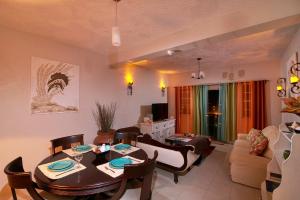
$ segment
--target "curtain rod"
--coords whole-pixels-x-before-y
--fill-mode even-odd
[[[200,84],[190,85],[186,85],[172,86],[173,87],[189,86],[196,86],[200,85],[215,86],[219,86],[220,84],[229,83],[240,83],[254,81],[264,81],[268,82],[271,80],[263,80],[260,79],[256,80],[250,80],[234,81],[223,82],[215,83],[206,83]]]

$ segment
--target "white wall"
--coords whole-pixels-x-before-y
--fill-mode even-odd
[[[298,51],[298,55],[300,56],[300,29],[299,29],[294,36],[284,54],[281,61],[281,76],[287,78],[287,81],[289,81],[288,72],[290,68],[291,67],[287,65],[287,63],[290,57],[293,55]],[[282,113],[282,122],[287,122],[300,121],[300,119],[297,115],[289,113]],[[284,108],[284,105],[283,106]]]
[[[117,102],[118,107],[117,110],[114,128],[119,128],[136,124],[140,116],[140,105],[148,105],[154,102],[166,102],[166,97],[162,97],[159,88],[159,82],[162,77],[155,72],[137,68],[132,70],[134,81],[134,87],[133,96],[127,96],[126,87],[124,80],[125,69],[109,69],[107,60],[105,56],[74,47],[69,46],[32,35],[15,31],[0,27],[0,101],[0,191],[6,182],[6,178],[3,172],[4,166],[10,161],[18,156],[22,156],[24,161],[25,169],[33,171],[38,162],[49,155],[49,140],[58,137],[66,136],[72,134],[85,133],[85,143],[91,143],[96,135],[97,129],[92,116],[92,111],[95,107],[95,100],[104,103]],[[31,115],[30,111],[30,69],[32,56],[40,57],[80,65],[80,111],[76,113],[38,114]]]
[[[267,123],[270,124],[277,125],[281,122],[280,115],[280,98],[277,97],[276,88],[276,81],[280,75],[280,66],[279,61],[273,61],[271,62],[267,62],[259,63],[247,66],[240,66],[233,69],[228,68],[228,69],[219,68],[215,67],[202,69],[206,75],[205,79],[199,80],[191,78],[190,73],[186,73],[171,75],[169,78],[169,83],[170,87],[168,97],[169,106],[170,114],[175,116],[175,95],[174,86],[191,85],[211,84],[229,82],[221,76],[223,72],[229,72],[233,71],[235,73],[235,77],[234,81],[255,80],[269,80],[267,84],[266,94],[267,108]],[[245,77],[238,77],[236,73],[240,70],[245,70]]]

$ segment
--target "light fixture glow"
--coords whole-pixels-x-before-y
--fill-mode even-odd
[[[284,88],[280,85],[277,86],[277,91],[280,91]]]
[[[124,78],[125,78],[125,83],[127,87],[127,95],[132,96],[133,92],[133,86],[134,82],[133,77],[131,73],[132,72],[127,71]]]
[[[126,83],[133,83],[133,78],[131,74],[132,73],[126,73],[125,78]]]
[[[277,93],[278,97],[285,97],[286,95],[286,78],[279,78],[277,81],[277,85],[276,90],[277,88]]]
[[[295,56],[295,60],[293,60],[291,64],[290,71],[291,76],[290,77],[290,81],[291,85],[292,85],[290,89],[293,94],[299,94],[300,92],[299,77],[298,73],[300,70],[300,64],[298,60],[298,52],[296,52]]]
[[[162,97],[164,97],[165,96],[166,86],[164,81],[162,79],[160,82],[160,86]]]
[[[299,77],[293,74],[294,75],[291,75],[290,79],[290,83],[293,84],[294,83],[298,83],[299,81]]]
[[[134,61],[129,61],[130,64],[137,65],[146,65],[148,62],[148,60],[146,59],[142,60]]]

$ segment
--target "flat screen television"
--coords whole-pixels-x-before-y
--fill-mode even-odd
[[[154,103],[156,104],[152,104],[152,109],[153,121],[158,121],[166,119],[168,119],[168,103]]]

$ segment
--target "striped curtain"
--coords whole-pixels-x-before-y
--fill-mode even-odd
[[[206,115],[207,115],[208,104],[207,99],[208,101],[208,86],[206,85],[199,85],[197,86],[193,86],[193,90],[194,96],[193,94],[194,100],[193,98],[194,104],[194,120],[193,133],[199,134],[202,135],[208,135],[207,119]]]
[[[236,98],[237,100],[236,91],[236,84],[234,83],[227,83],[223,84],[220,84],[219,95],[219,111],[221,114],[218,119],[218,123],[217,140],[230,142],[235,140],[237,135],[236,128],[236,118],[237,120],[236,111]]]
[[[248,82],[241,82],[237,83],[237,133],[248,133],[251,128],[262,129],[266,126],[266,104],[265,87],[266,81],[252,81]]]
[[[193,129],[193,121],[194,123],[193,116],[194,118],[193,110],[194,112],[193,105],[194,107],[193,100],[193,91],[192,86],[184,86],[180,87],[175,87],[175,91],[176,119],[176,133],[192,133]]]

